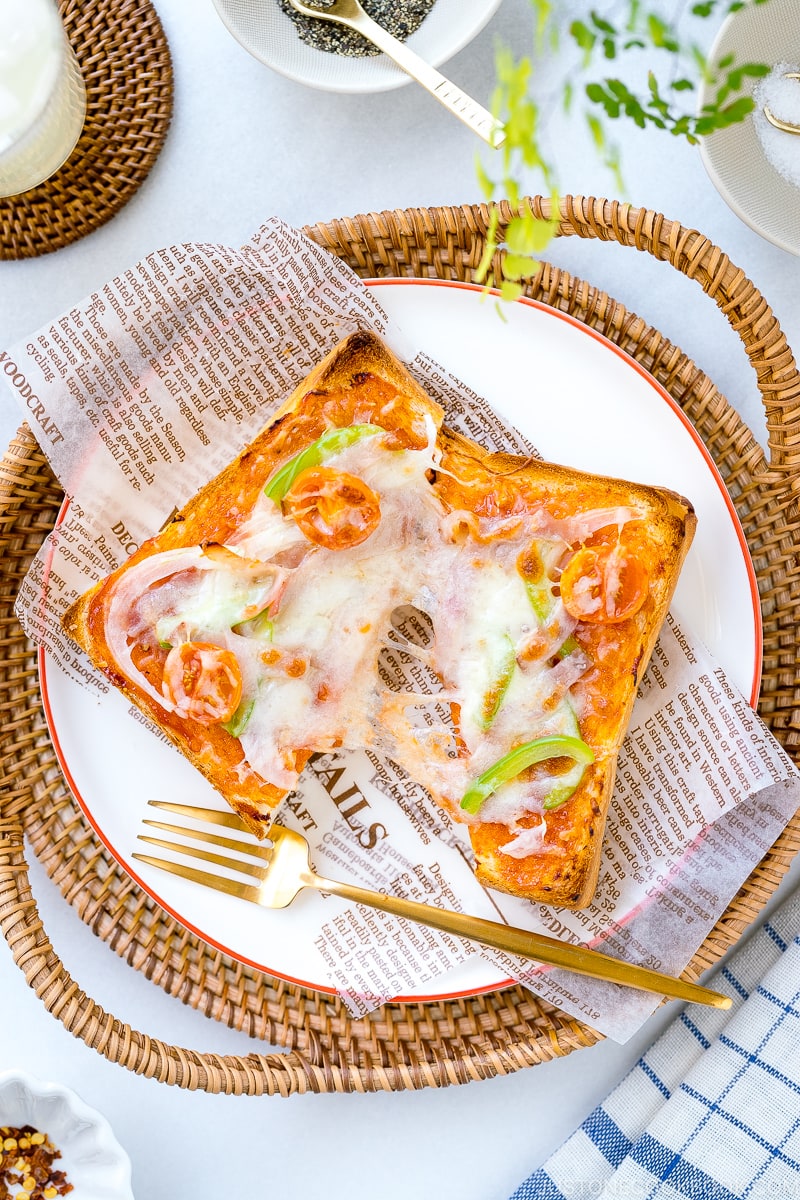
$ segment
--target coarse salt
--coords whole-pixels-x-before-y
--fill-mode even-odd
[[[759,84],[752,95],[756,106],[753,116],[755,128],[767,160],[782,177],[796,187],[800,187],[800,79],[786,76],[800,74],[800,66],[783,63],[777,65]],[[777,128],[769,121],[764,111],[766,106],[775,118],[785,123],[798,126],[798,133],[788,132]]]

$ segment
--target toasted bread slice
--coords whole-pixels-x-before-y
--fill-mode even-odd
[[[557,464],[487,452],[444,430],[440,438],[443,448],[442,467],[449,472],[439,487],[449,507],[475,495],[466,480],[484,480],[478,490],[495,488],[510,510],[521,507],[537,532],[512,565],[524,575],[532,606],[548,605],[527,646],[515,635],[515,672],[490,731],[502,724],[505,708],[525,704],[524,683],[535,692],[535,676],[548,680],[543,709],[561,710],[561,721],[538,723],[533,711],[530,732],[578,734],[593,752],[593,762],[585,765],[577,787],[560,803],[557,773],[550,796],[527,812],[504,804],[502,787],[480,809],[469,830],[481,882],[509,893],[567,907],[585,907],[595,894],[607,813],[614,786],[617,757],[627,730],[637,690],[654,648],[697,523],[690,503],[669,489],[638,484],[579,471]],[[613,571],[620,571],[616,609],[611,597],[603,611],[603,585],[614,586]],[[525,740],[524,720],[517,719],[508,740],[513,745]],[[580,773],[567,758],[552,762],[568,778]],[[505,629],[514,625],[505,613]]]
[[[579,907],[594,891],[616,760],[639,682],[662,623],[695,526],[691,504],[668,490],[620,481],[484,449],[442,426],[442,411],[376,336],[362,331],[342,341],[315,369],[247,449],[118,570],[95,586],[70,609],[64,626],[102,672],[158,725],[256,833],[264,833],[280,800],[294,788],[311,753],[368,747],[391,756],[455,818],[467,822],[481,880],[489,886],[534,900]],[[433,635],[398,639],[396,614],[409,607],[427,615]],[[394,665],[386,659],[387,637],[394,648]]]

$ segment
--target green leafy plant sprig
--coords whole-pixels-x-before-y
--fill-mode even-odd
[[[496,85],[491,107],[506,129],[503,147],[493,151],[490,165],[478,162],[478,178],[482,193],[491,206],[487,246],[477,273],[478,281],[498,285],[504,298],[513,299],[522,292],[523,281],[537,270],[540,256],[555,234],[558,219],[546,220],[523,205],[529,188],[523,181],[534,178],[540,191],[553,199],[552,212],[558,212],[558,171],[547,149],[542,109],[534,87],[537,65],[545,64],[548,51],[564,51],[568,65],[557,87],[561,105],[570,118],[584,121],[596,154],[613,176],[619,192],[624,192],[620,154],[610,131],[614,122],[627,119],[639,127],[678,137],[693,145],[714,132],[741,122],[754,109],[753,99],[742,91],[747,81],[767,75],[770,67],[760,63],[739,63],[730,55],[711,66],[687,27],[770,0],[684,0],[677,14],[668,19],[660,9],[660,0],[596,0],[594,7],[564,0],[531,0],[533,23],[533,54],[517,57],[505,46],[496,51]],[[499,215],[494,201],[505,198],[516,214],[505,227],[502,241],[506,252],[500,280],[492,277],[492,265],[499,242]],[[628,67],[641,68],[642,77],[634,86],[624,78]],[[696,98],[702,87],[707,98],[701,106]]]

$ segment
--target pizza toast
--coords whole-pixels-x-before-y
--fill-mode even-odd
[[[589,903],[595,893],[607,813],[614,787],[617,757],[628,727],[636,693],[658,637],[697,522],[690,504],[671,490],[613,479],[538,460],[521,461],[508,454],[488,454],[445,431],[443,465],[459,480],[485,474],[485,487],[502,480],[502,487],[522,494],[527,516],[535,512],[535,534],[513,563],[538,618],[532,634],[525,633],[526,613],[520,595],[516,627],[507,609],[503,629],[514,638],[514,673],[505,687],[503,707],[513,711],[516,681],[523,680],[536,695],[531,676],[546,681],[537,694],[542,717],[532,712],[530,730],[578,737],[592,749],[591,762],[554,759],[555,773],[538,781],[539,805],[508,796],[509,780],[483,802],[469,831],[479,879],[490,887],[545,902],[578,909]],[[443,493],[455,504],[459,487],[447,482]],[[522,735],[520,731],[509,738],[513,745]],[[501,763],[504,735],[498,738]],[[502,722],[502,708],[493,721]]]
[[[487,885],[533,900],[578,908],[592,899],[617,757],[640,680],[669,604],[696,523],[690,503],[667,489],[626,482],[514,455],[491,453],[443,425],[443,412],[376,335],[362,330],[345,339],[312,371],[249,446],[126,562],[72,605],[64,626],[102,672],[139,707],[210,781],[254,832],[264,835],[281,800],[294,788],[311,753],[367,748],[393,758],[441,807],[468,826],[479,878]],[[400,636],[397,614],[410,609],[424,616],[425,637]],[[412,666],[405,679],[387,668],[386,655]]]

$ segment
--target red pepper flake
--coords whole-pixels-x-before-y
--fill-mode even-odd
[[[68,1182],[64,1171],[54,1168],[54,1162],[62,1156],[48,1136],[29,1125],[20,1127],[0,1126],[0,1200],[53,1200],[72,1191],[74,1186]]]

